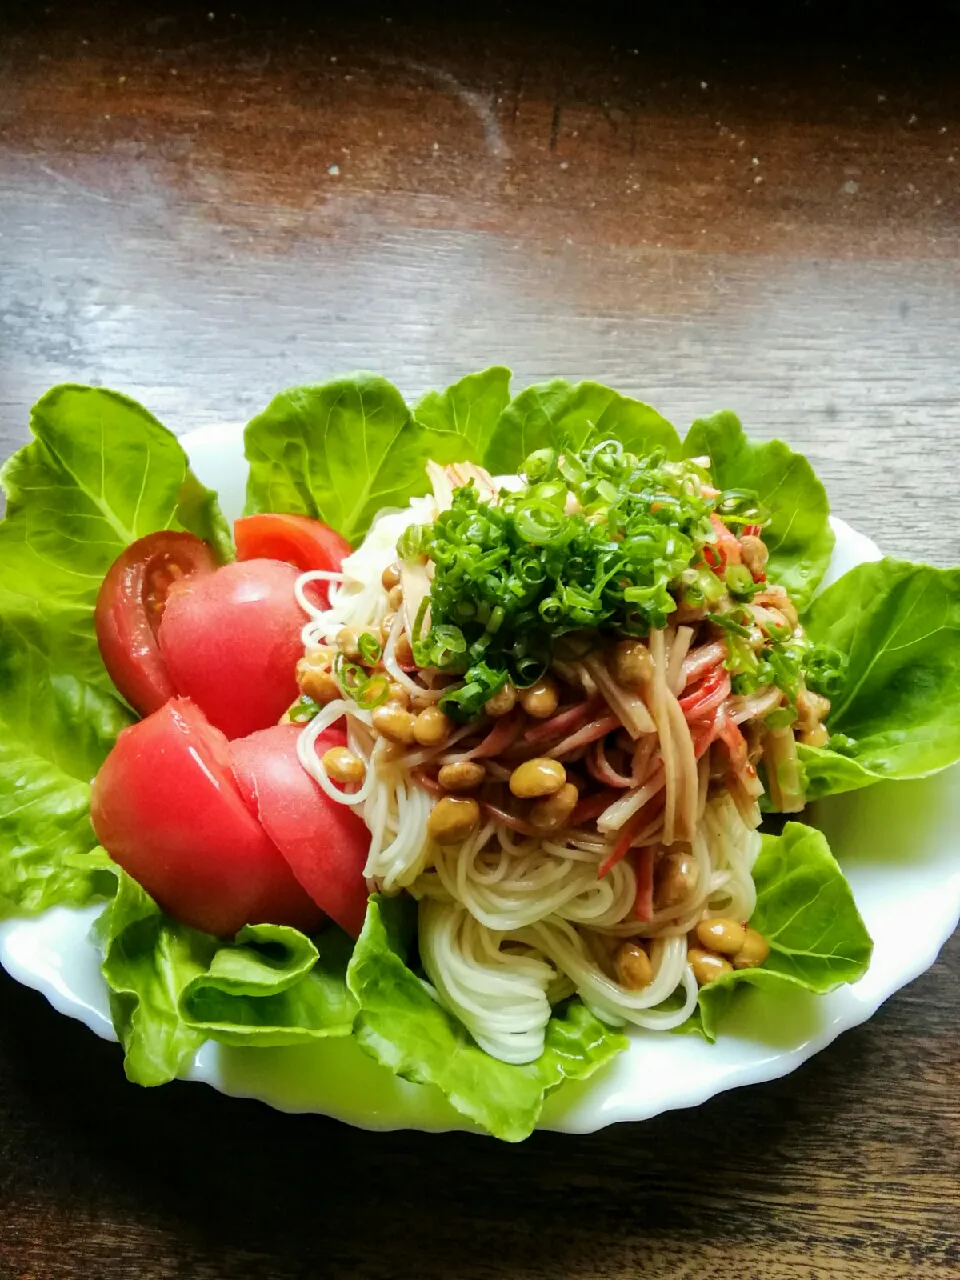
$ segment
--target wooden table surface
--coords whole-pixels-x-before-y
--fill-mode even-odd
[[[951,26],[905,14],[886,32],[816,7],[791,6],[786,40],[743,15],[697,5],[670,11],[665,27],[552,5],[549,24],[518,7],[454,5],[427,13],[392,5],[220,7],[220,3],[10,5],[0,18],[0,455],[24,441],[30,403],[60,379],[101,382],[138,396],[174,429],[250,416],[280,387],[363,366],[382,372],[411,394],[492,362],[511,363],[521,383],[553,374],[594,377],[649,400],[680,425],[711,407],[733,406],[757,436],[783,435],[810,455],[840,512],[891,551],[940,563],[960,562],[955,446],[960,415],[960,118]],[[706,1280],[960,1276],[959,937],[930,972],[787,1080],[718,1097],[699,1109],[578,1139],[542,1133],[517,1149],[462,1135],[366,1135],[319,1118],[289,1118],[188,1084],[147,1092],[124,1083],[118,1052],[0,976],[0,1279],[270,1277],[695,1277]]]

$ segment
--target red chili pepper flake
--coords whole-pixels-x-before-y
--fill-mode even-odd
[[[720,552],[715,548],[706,544],[703,548],[703,554],[704,560],[708,567],[716,574],[721,574],[723,570],[723,558]]]

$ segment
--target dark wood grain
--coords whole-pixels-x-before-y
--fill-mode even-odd
[[[661,23],[561,6],[550,17],[495,6],[464,14],[399,7],[224,8],[174,2],[157,10],[117,5],[5,6],[0,22],[0,454],[24,440],[30,403],[53,381],[98,381],[137,395],[175,429],[249,416],[280,386],[363,365],[386,373],[411,394],[493,361],[511,362],[522,382],[555,373],[597,377],[650,400],[679,423],[719,404],[737,408],[755,434],[783,434],[808,453],[827,483],[835,509],[894,552],[944,563],[960,560],[955,481],[960,365],[960,108],[948,5],[883,32],[854,16],[796,9],[784,34],[763,29],[756,15],[691,5]],[[117,1049],[55,1014],[36,995],[0,978],[0,1280],[273,1277],[695,1277],[706,1280],[960,1276],[960,1105],[957,1076],[960,940],[954,938],[931,971],[788,1080],[717,1098],[701,1108],[581,1139],[538,1134],[519,1150],[464,1136],[366,1135],[318,1118],[290,1118],[186,1084],[148,1093],[124,1084]]]

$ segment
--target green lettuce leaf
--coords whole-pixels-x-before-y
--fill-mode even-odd
[[[179,493],[176,516],[180,526],[210,544],[221,563],[227,563],[235,559],[235,550],[230,527],[222,513],[216,492],[202,484],[192,471],[188,469]]]
[[[8,502],[0,531],[0,914],[29,914],[56,904],[85,902],[96,888],[83,869],[68,866],[66,859],[94,848],[95,841],[86,816],[90,781],[121,730],[134,717],[112,685],[100,659],[93,622],[95,600],[107,568],[129,542],[155,530],[196,524],[198,532],[224,527],[214,496],[190,475],[185,454],[173,435],[143,408],[122,395],[105,390],[70,385],[53,388],[35,406],[30,419],[34,440],[6,462],[0,475]]]
[[[147,1086],[160,1085],[186,1072],[200,1046],[209,1039],[236,1046],[269,1047],[350,1034],[357,1007],[346,986],[346,971],[352,943],[335,927],[326,931],[314,942],[293,928],[271,925],[246,926],[232,942],[225,942],[170,919],[141,887],[98,851],[93,861],[98,870],[110,869],[117,880],[117,892],[94,926],[94,936],[103,954],[102,972],[109,988],[113,1023],[125,1052],[125,1071],[130,1081]]]
[[[331,1036],[345,1036],[351,1033],[358,1006],[346,987],[346,972],[353,945],[345,933],[332,926],[312,941],[294,928],[270,925],[244,927],[231,945],[220,946],[207,971],[191,981],[180,996],[180,1014],[190,1026],[210,1038],[229,1045],[264,1047],[288,1045]]]
[[[500,366],[494,366],[484,371],[466,376],[442,392],[430,391],[423,396],[414,409],[415,419],[432,432],[437,442],[434,460],[443,463],[468,459],[480,464],[486,455],[490,439],[501,413],[509,402],[511,370]]]
[[[824,749],[800,748],[810,799],[853,789],[880,780],[924,777],[960,760],[960,569],[941,569],[889,559],[857,566],[817,597],[803,619],[810,640],[832,648],[847,656],[839,677],[839,686],[830,690],[831,708],[827,723],[833,737]]]
[[[347,982],[361,1009],[354,1030],[359,1043],[376,1060],[406,1080],[439,1087],[457,1110],[502,1140],[521,1141],[533,1130],[540,1113],[544,1096],[567,1079],[585,1079],[628,1045],[624,1037],[605,1027],[576,1000],[552,1018],[542,1059],[524,1066],[507,1065],[489,1056],[474,1043],[461,1024],[437,1003],[426,985],[408,968],[406,962],[416,930],[416,906],[410,899],[372,897],[363,929],[348,970]]]
[[[0,741],[0,918],[10,915],[33,915],[57,904],[84,905],[101,892],[102,886],[92,866],[88,868],[84,859],[72,864],[68,858],[87,854],[96,843],[89,820],[89,786],[32,752],[18,739]]]
[[[800,610],[811,599],[828,566],[835,539],[829,523],[829,504],[825,490],[807,460],[778,440],[762,443],[748,440],[737,417],[730,411],[721,411],[693,423],[683,444],[685,457],[709,456],[715,485],[721,489],[746,489],[756,491],[762,504],[768,508],[772,517],[763,534],[769,553],[768,577],[786,588]]]
[[[321,518],[355,545],[361,540],[377,512],[387,506],[405,506],[411,497],[428,492],[425,464],[433,454],[438,437],[414,419],[397,389],[383,378],[363,373],[321,385],[292,388],[280,394],[245,429],[245,448],[250,467],[247,490],[246,513],[287,512]]]
[[[178,527],[177,511],[188,460],[175,437],[138,404],[114,392],[70,385],[52,389],[34,407],[30,421],[35,439],[6,462],[0,475],[7,498],[6,518],[0,524],[0,619],[25,647],[45,652],[45,663],[59,675],[69,675],[112,699],[118,697],[101,663],[93,626],[93,610],[102,580],[113,561],[129,543],[155,530]],[[20,708],[21,723],[30,724],[33,709]],[[0,715],[9,722],[13,708],[0,704]]]
[[[564,380],[559,379],[528,387],[516,396],[503,411],[492,434],[483,462],[492,474],[515,473],[531,451],[546,447],[581,449],[604,439],[619,439],[627,450],[640,454],[662,447],[668,457],[678,457],[682,448],[675,429],[654,408],[593,382],[583,382],[575,386]]]
[[[873,944],[858,911],[849,886],[821,831],[796,822],[788,822],[780,836],[766,834],[752,874],[757,888],[757,905],[749,923],[770,942],[770,955],[761,968],[734,971],[701,988],[699,996],[699,1025],[695,1015],[692,1025],[713,1042],[719,1024],[737,990],[747,986],[766,988],[787,984],[818,994],[828,993],[843,984],[856,982],[868,969]]]
[[[0,775],[0,917],[35,914],[57,904],[83,905],[100,891],[80,865],[70,867],[67,858],[93,850],[96,842],[89,820],[90,780],[121,729],[134,718],[124,705],[60,669],[56,657],[51,656],[42,630],[27,619],[13,620],[0,614],[0,712]],[[37,645],[29,643],[35,629]],[[5,597],[0,586],[0,610]]]
[[[850,757],[830,747],[829,741],[825,747],[817,748],[798,743],[797,750],[803,774],[806,799],[809,803],[825,797],[863,788],[882,780],[883,776],[867,768],[856,759]],[[848,749],[844,742],[844,750]]]
[[[555,1091],[567,1080],[582,1080],[587,1079],[621,1052],[629,1048],[629,1041],[626,1035],[605,1025],[576,997],[556,1008],[547,1026],[543,1055],[535,1064],[543,1084],[544,1096]]]
[[[206,972],[219,946],[216,939],[169,919],[132,878],[117,870],[117,893],[95,924],[95,937],[103,953],[102,972],[107,983],[114,1026],[124,1051],[124,1067],[128,1080],[146,1086],[157,1086],[184,1074],[207,1035],[186,1023],[179,1012],[180,996],[192,980]]]

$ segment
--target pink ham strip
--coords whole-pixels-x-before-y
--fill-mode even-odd
[[[496,823],[507,827],[513,831],[526,836],[536,836],[540,834],[529,824],[487,801],[481,801],[480,806],[485,815]]]
[[[598,697],[586,700],[556,714],[526,731],[524,741],[531,743],[540,742],[571,733],[590,721],[604,706],[603,699]]]
[[[729,675],[725,675],[717,689],[701,701],[697,702],[687,709],[683,709],[685,718],[690,722],[695,722],[702,719],[722,704],[731,693],[731,681]]]
[[[617,788],[629,789],[634,785],[632,779],[618,773],[612,766],[607,758],[603,739],[597,739],[589,748],[586,755],[586,765],[589,773],[600,783]]]
[[[684,688],[704,675],[712,667],[723,660],[727,655],[726,644],[722,641],[714,641],[691,652],[686,658],[681,669],[682,675],[682,688]]]
[[[621,799],[613,790],[598,792],[580,799],[571,819],[571,826],[578,827],[593,821],[615,801]]]
[[[419,785],[432,794],[438,796],[442,795],[443,791],[436,777],[431,775],[421,768],[418,768],[412,771],[411,776]]]
[[[495,756],[500,754],[516,741],[523,731],[527,718],[521,708],[515,708],[511,713],[498,719],[492,729],[477,746],[466,752],[446,755],[441,758],[441,763],[456,763]]]
[[[621,722],[618,716],[610,715],[587,725],[578,731],[554,746],[546,755],[550,758],[561,759],[564,754],[593,742],[619,727]]]

